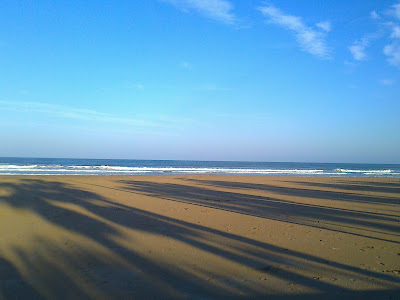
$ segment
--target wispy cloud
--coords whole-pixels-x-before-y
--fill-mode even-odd
[[[187,70],[191,70],[192,68],[192,64],[186,61],[182,62],[181,61],[180,67]]]
[[[370,46],[375,40],[379,38],[379,34],[377,33],[373,33],[375,34],[370,34],[365,36],[359,40],[355,41],[353,45],[349,46],[349,50],[353,56],[354,60],[360,61],[365,60],[369,57],[368,56],[366,52],[366,48]]]
[[[366,50],[376,39],[383,39],[385,43],[382,52],[387,58],[389,64],[400,68],[400,2],[379,13],[373,10],[370,14],[371,18],[378,21],[378,24],[381,29],[375,33],[367,35],[360,39],[355,41],[349,48],[354,60],[360,61],[368,58]]]
[[[328,21],[324,21],[326,22],[320,22],[316,24],[317,27],[327,32],[330,32],[332,29],[331,23]]]
[[[373,11],[370,13],[370,17],[375,20],[377,20],[381,18],[379,14],[375,11]]]
[[[398,24],[393,24],[391,27],[392,32],[391,33],[390,37],[395,39],[399,39],[400,37],[400,25]]]
[[[356,42],[356,43],[349,47],[349,49],[355,60],[365,60],[367,57],[367,53],[366,55],[365,49],[367,45]]]
[[[184,11],[189,11],[193,10],[209,18],[228,24],[234,24],[236,21],[236,17],[233,11],[233,5],[230,1],[224,0],[158,0],[160,1],[169,3],[174,5],[180,9]]]
[[[389,44],[384,47],[383,52],[388,58],[388,62],[392,65],[398,67],[400,67],[400,41],[394,41],[393,43]]]
[[[271,5],[267,5],[258,8],[265,17],[267,17],[269,22],[273,23],[293,32],[302,50],[307,52],[320,58],[330,58],[330,50],[326,44],[325,37],[325,33],[331,29],[330,22],[324,22],[318,23],[317,28],[314,28],[306,25],[303,21],[301,17],[285,14],[279,9]]]
[[[0,100],[0,110],[5,110],[10,111],[36,113],[46,114],[53,117],[71,119],[89,121],[112,123],[117,123],[131,126],[142,127],[153,127],[166,128],[172,126],[161,121],[150,121],[133,118],[129,118],[111,114],[100,112],[94,110],[75,108],[67,106],[57,105],[39,102],[18,102],[6,101]]]
[[[400,12],[400,3],[393,5],[389,11],[388,11],[391,16],[395,18],[395,21],[385,23],[390,27],[390,39],[391,39],[390,43],[386,44],[383,49],[383,53],[387,56],[388,63],[399,68],[400,68]]]
[[[379,81],[381,82],[381,84],[388,86],[393,85],[394,81],[393,79],[383,79]]]
[[[399,20],[400,20],[400,1],[399,3],[392,5],[390,9],[386,11],[386,14],[395,18]]]

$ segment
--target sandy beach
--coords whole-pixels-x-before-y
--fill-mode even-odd
[[[400,293],[400,182],[398,178],[338,178],[186,175],[181,176],[0,176],[0,299],[111,299],[188,298],[192,299],[239,298],[305,299],[316,296],[326,299],[367,299],[395,299]]]

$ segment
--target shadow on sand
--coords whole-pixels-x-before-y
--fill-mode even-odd
[[[13,299],[22,298],[31,299],[140,298],[206,298],[261,298],[273,293],[260,283],[259,277],[240,280],[234,276],[230,278],[219,278],[194,265],[192,269],[164,261],[139,246],[142,241],[138,238],[129,245],[123,243],[125,231],[133,231],[163,237],[234,263],[313,290],[321,297],[328,299],[340,298],[388,298],[399,294],[399,278],[391,274],[376,272],[342,264],[244,237],[176,219],[115,202],[110,199],[67,183],[54,180],[20,179],[19,181],[1,182],[0,189],[8,192],[0,195],[0,207],[16,213],[32,214],[36,219],[28,241],[0,241],[0,298]],[[158,183],[142,180],[121,180],[119,190],[130,193],[133,202],[137,195],[147,195],[170,201],[176,201],[276,220],[346,232],[351,232],[339,224],[359,228],[365,236],[369,232],[384,231],[387,237],[399,235],[399,216],[389,214],[385,215],[310,205],[304,205],[275,197],[264,197],[241,193],[213,190],[206,186],[234,189],[254,189],[286,195],[295,195],[333,199],[337,197],[350,201],[380,202],[385,199],[338,194],[304,189],[289,189],[278,187],[235,182],[205,181],[197,182],[205,186],[192,186],[184,184]],[[296,270],[296,265],[302,268],[312,268],[348,274],[356,278],[370,278],[385,287],[385,291],[368,291],[356,292],[331,283],[300,275]],[[303,299],[296,295],[275,295],[273,299]],[[71,236],[78,236],[83,244],[77,244]],[[50,228],[47,233],[40,230],[46,226]],[[308,298],[312,295],[306,294],[300,297]],[[399,203],[389,199],[389,204]]]
[[[369,233],[384,233],[388,238],[383,240],[395,242],[390,236],[400,236],[400,215],[386,214],[345,209],[316,205],[307,204],[283,199],[279,196],[287,196],[346,201],[369,203],[385,202],[396,206],[400,205],[400,198],[381,198],[341,192],[308,189],[277,186],[266,184],[261,184],[226,181],[185,179],[201,186],[197,186],[169,183],[156,183],[148,181],[121,181],[132,191],[141,193],[151,196],[157,195],[157,197],[172,201],[176,201],[208,207],[275,220],[310,226],[323,229],[328,229],[351,234],[373,238]],[[267,192],[268,196],[245,194],[239,190],[251,190]],[[211,188],[227,188],[238,192],[216,190]]]

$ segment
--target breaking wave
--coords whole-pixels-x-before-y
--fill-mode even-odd
[[[295,175],[310,175],[323,174],[325,170],[320,170],[316,169],[312,170],[292,169],[269,169],[235,168],[229,168],[209,167],[205,168],[199,167],[138,167],[116,166],[101,165],[97,166],[71,166],[49,165],[25,165],[21,166],[17,165],[10,165],[4,164],[0,166],[0,173],[13,174],[85,174],[145,174],[143,173],[152,174],[263,174],[267,175],[271,174],[284,175],[282,174]]]
[[[370,175],[374,176],[395,174],[399,174],[397,172],[393,172],[393,171],[389,169],[383,170],[362,170],[346,169],[338,168],[333,171],[335,171],[339,173],[346,174],[351,174],[351,173],[355,174],[360,173],[366,175]]]
[[[273,168],[273,167],[262,168],[262,164],[258,165],[253,164],[239,167],[233,163],[227,166],[216,166],[209,162],[195,166],[181,165],[183,164],[175,161],[175,166],[169,166],[164,162],[154,162],[153,166],[140,166],[140,162],[135,166],[111,165],[101,164],[86,165],[82,164],[78,165],[62,164],[42,164],[38,163],[28,164],[15,164],[0,163],[0,175],[128,175],[187,174],[221,174],[244,175],[310,176],[353,176],[357,177],[362,176],[385,177],[400,177],[400,170],[384,169],[375,170],[371,169],[330,168],[312,168],[312,164],[307,168],[295,167],[297,168],[284,168],[290,164],[281,163],[280,167]]]

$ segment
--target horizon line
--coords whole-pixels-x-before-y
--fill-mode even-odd
[[[0,156],[0,159],[20,158],[29,159],[65,159],[88,160],[122,160],[153,161],[180,161],[185,162],[183,161],[190,162],[233,162],[256,163],[295,163],[318,164],[361,164],[382,165],[400,165],[400,163],[390,163],[354,162],[321,162],[299,161],[270,161],[248,160],[219,160],[185,159],[157,159],[135,158],[96,158],[74,157],[36,157],[14,156]]]

